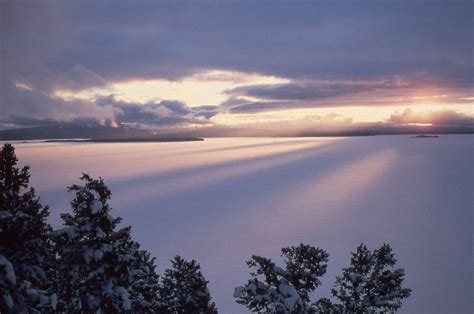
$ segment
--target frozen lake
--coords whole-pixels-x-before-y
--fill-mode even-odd
[[[203,142],[157,143],[69,143],[15,144],[21,164],[31,165],[32,183],[44,203],[51,206],[51,222],[54,227],[60,227],[59,213],[68,211],[70,198],[65,187],[77,182],[81,172],[103,177],[112,191],[113,215],[124,217],[124,224],[131,224],[133,237],[157,257],[159,273],[170,265],[169,260],[176,254],[195,259],[200,263],[217,306],[224,313],[245,312],[245,308],[235,303],[232,296],[234,286],[245,284],[250,274],[245,262],[253,253],[278,259],[280,247],[302,242],[321,247],[330,253],[328,272],[316,293],[317,297],[328,296],[335,276],[349,263],[350,252],[363,241],[372,249],[386,242],[393,246],[400,265],[406,272],[406,285],[414,291],[401,310],[406,313],[473,313],[473,193],[474,189],[473,166],[474,135],[443,135],[438,138],[411,138],[407,136],[385,136],[354,138],[255,138],[207,139]]]

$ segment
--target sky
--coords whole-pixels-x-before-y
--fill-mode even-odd
[[[223,128],[258,129],[286,132],[309,130],[344,130],[373,125],[396,126],[441,126],[474,128],[473,51],[473,2],[464,0],[400,1],[191,1],[9,1],[0,1],[1,61],[0,129],[82,122],[153,129],[200,129],[219,130]]]

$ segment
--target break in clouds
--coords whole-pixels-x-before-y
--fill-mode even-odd
[[[304,2],[294,6],[284,2],[210,2],[202,3],[142,2],[138,4],[127,2],[51,2],[4,1],[0,4],[2,12],[2,67],[0,123],[6,127],[87,120],[105,124],[128,124],[144,127],[179,127],[189,125],[214,126],[218,115],[255,114],[292,109],[311,108],[335,108],[354,106],[407,106],[407,112],[395,113],[382,123],[444,123],[452,125],[473,126],[473,118],[469,114],[449,109],[450,104],[472,106],[472,1],[460,1],[449,3],[444,1],[420,2],[403,1],[318,3]],[[245,84],[221,90],[226,99],[219,103],[205,103],[192,107],[181,100],[159,97],[144,101],[124,101],[119,92],[109,87],[118,82],[161,79],[179,82],[191,76],[215,69],[231,72],[254,73],[283,79],[287,83],[265,84]],[[444,108],[421,114],[409,110],[409,101],[420,91],[434,96],[443,95]],[[98,90],[111,90],[108,94],[94,94]],[[66,91],[73,96],[63,97],[59,91]],[[75,96],[85,92],[91,95],[87,98]],[[196,94],[207,91],[197,89]]]

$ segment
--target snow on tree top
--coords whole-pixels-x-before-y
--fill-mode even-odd
[[[241,286],[234,288],[234,292],[233,296],[234,298],[238,298],[242,296],[244,294],[245,290],[245,288]]]
[[[16,276],[15,274],[13,265],[10,262],[5,256],[1,255],[0,256],[0,268],[3,268],[4,273],[5,272],[4,278],[5,278],[7,283],[15,285],[16,283]]]
[[[98,200],[94,200],[91,205],[90,207],[91,211],[92,214],[96,214],[101,210],[103,206],[102,202],[101,202]]]
[[[83,257],[85,262],[88,264],[89,264],[92,259],[93,255],[93,250],[91,249],[86,249],[83,253]]]
[[[9,218],[13,217],[13,215],[7,212],[2,212],[4,211],[0,212],[0,221],[3,220],[9,219]]]

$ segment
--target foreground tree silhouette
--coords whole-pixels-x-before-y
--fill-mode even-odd
[[[159,293],[159,277],[155,270],[155,258],[151,257],[150,253],[144,250],[139,250],[138,242],[136,245],[136,250],[133,257],[132,270],[131,272],[133,277],[130,288],[130,298],[132,302],[132,308],[133,312],[146,313],[158,312],[160,310]]]
[[[321,283],[317,278],[325,274],[328,255],[324,250],[301,244],[297,247],[283,248],[282,254],[285,258],[286,269],[282,269],[274,264],[270,259],[254,255],[247,263],[251,268],[256,267],[256,272],[251,273],[252,277],[245,286],[235,288],[234,297],[237,298],[236,302],[244,305],[253,312],[283,313],[369,313],[394,312],[400,308],[404,299],[410,296],[411,290],[403,287],[404,273],[402,269],[393,269],[396,260],[390,246],[386,244],[372,252],[362,243],[352,255],[350,267],[343,269],[343,275],[336,278],[335,286],[331,291],[333,295],[340,303],[333,303],[328,298],[323,298],[310,305],[309,293],[315,290]],[[259,274],[263,276],[263,282],[258,278]]]
[[[41,205],[34,189],[29,186],[30,173],[29,167],[17,168],[18,161],[13,145],[5,144],[0,152],[0,313],[17,312],[50,311],[55,304],[56,297],[51,292],[51,279],[53,261],[52,246],[49,237],[52,229],[46,220],[49,215],[49,209]]]
[[[247,263],[250,268],[256,268],[256,271],[251,273],[252,277],[245,286],[235,288],[234,297],[237,298],[236,302],[244,305],[250,310],[256,312],[287,313],[305,313],[311,310],[309,294],[317,288],[321,283],[318,278],[325,274],[328,260],[329,254],[322,249],[313,247],[308,245],[300,244],[299,246],[293,247],[282,248],[282,256],[284,257],[285,269],[278,267],[269,259],[259,256],[253,256]]]
[[[199,264],[193,260],[189,262],[177,255],[171,262],[173,267],[165,271],[163,276],[160,290],[161,304],[161,311],[167,313],[217,313],[216,305],[212,301],[207,285],[207,282],[201,273]]]
[[[58,271],[60,278],[58,285],[60,297],[60,309],[67,312],[93,312],[97,311],[112,312],[131,310],[131,304],[128,291],[130,285],[129,280],[135,245],[130,239],[130,226],[116,231],[116,227],[122,219],[109,216],[110,208],[108,204],[111,194],[110,190],[106,187],[102,179],[96,180],[85,174],[80,178],[85,185],[73,185],[68,189],[76,194],[71,204],[74,213],[61,214],[61,217],[64,221],[65,227],[57,232],[57,239]]]
[[[154,261],[148,252],[141,250],[139,244],[131,239],[129,226],[118,230],[116,229],[122,218],[115,218],[110,215],[111,209],[108,202],[112,194],[101,179],[94,179],[85,173],[81,178],[83,185],[73,185],[68,190],[76,193],[71,205],[74,213],[61,215],[66,227],[56,232],[57,271],[59,275],[57,287],[60,296],[59,309],[68,312],[121,312],[125,311],[142,312],[155,312],[158,308],[158,291],[159,287],[158,276],[155,271]]]
[[[387,243],[372,252],[364,244],[360,244],[352,255],[350,265],[348,268],[343,269],[342,276],[336,277],[335,287],[330,291],[342,304],[333,306],[336,310],[342,308],[345,312],[358,313],[393,312],[401,308],[403,299],[408,298],[412,290],[402,287],[404,279],[404,269],[393,269],[397,261],[391,248]]]

